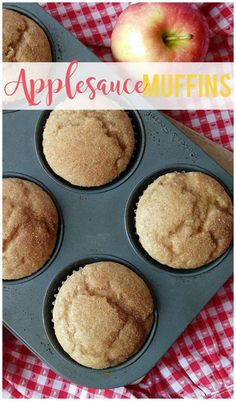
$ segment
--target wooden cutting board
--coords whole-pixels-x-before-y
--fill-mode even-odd
[[[222,146],[215,143],[207,138],[202,136],[190,128],[181,123],[176,121],[170,117],[165,115],[170,121],[180,129],[192,140],[196,143],[210,156],[214,159],[231,175],[233,175],[233,153]]]

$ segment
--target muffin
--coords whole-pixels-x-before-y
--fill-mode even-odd
[[[157,261],[172,268],[191,269],[202,266],[214,260],[223,254],[231,244],[232,238],[232,201],[220,184],[210,176],[199,172],[173,172],[161,176],[148,186],[138,201],[136,213],[136,229],[141,245],[150,256]]]
[[[130,120],[128,116],[124,111],[118,110],[53,110],[47,120],[43,135],[43,151],[48,164],[54,172],[65,180],[74,185],[85,187],[96,187],[109,183],[121,174],[126,168],[133,154],[135,140],[133,128]]]
[[[3,62],[51,62],[52,58],[50,45],[47,37],[43,30],[31,19],[15,11],[7,9],[3,9]]]
[[[149,289],[142,279],[130,269],[120,264],[108,261],[103,261],[87,265],[67,278],[57,294],[53,310],[54,330],[59,343],[72,359],[84,366],[99,369],[114,366],[126,360],[139,350],[147,338],[153,324],[153,301]]]
[[[3,279],[19,279],[30,275],[40,269],[50,257],[56,244],[58,227],[58,216],[56,208],[49,195],[40,187],[32,182],[26,180],[15,178],[4,178],[3,181]]]

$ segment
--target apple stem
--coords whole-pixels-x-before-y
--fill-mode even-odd
[[[191,34],[187,34],[185,35],[181,35],[165,36],[164,39],[165,42],[169,42],[179,40],[189,40],[193,39],[193,35]]]

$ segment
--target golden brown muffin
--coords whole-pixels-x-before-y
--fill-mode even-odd
[[[56,243],[58,226],[58,216],[56,208],[49,195],[40,187],[32,182],[26,180],[15,178],[5,178],[3,181],[3,279],[19,279],[30,275],[40,269],[49,258],[53,251]]]
[[[159,262],[174,268],[192,269],[206,264],[216,259],[228,249],[232,240],[232,201],[220,184],[210,176],[199,172],[180,173],[172,172],[159,177],[145,190],[138,203],[136,214],[136,229],[140,242],[149,255]]]
[[[116,110],[85,110],[81,111],[61,110],[54,110],[50,115],[46,124],[43,135],[43,151],[49,165],[56,174],[72,184],[85,187],[99,186],[111,182],[125,170],[131,158],[134,148],[134,132],[129,118],[124,111]]]
[[[101,369],[116,365],[126,360],[140,349],[144,343],[151,329],[153,321],[153,301],[149,289],[142,279],[130,269],[118,263],[101,261],[87,265],[79,271],[75,272],[65,281],[56,297],[53,313],[53,320],[56,337],[63,348],[75,361],[85,366],[97,369]]]
[[[3,62],[51,62],[52,58],[50,45],[47,37],[43,30],[31,19],[15,11],[7,9],[3,9]]]

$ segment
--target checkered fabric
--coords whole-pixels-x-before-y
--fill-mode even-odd
[[[208,398],[212,399],[233,397],[233,310],[232,279],[229,279],[181,336],[140,384],[123,388],[100,390],[90,389],[70,383],[52,371],[34,355],[18,340],[6,330],[4,331],[3,348],[4,355],[3,376],[3,392],[4,398],[167,398]],[[99,56],[104,61],[111,61],[110,42],[111,32],[117,18],[128,3],[47,3],[41,5],[67,29]],[[233,61],[233,7],[232,3],[200,3],[199,7],[206,16],[211,32],[211,41],[207,61]],[[233,145],[233,113],[229,111],[203,111],[165,111],[171,116],[232,151]]]
[[[104,61],[111,61],[113,60],[110,48],[110,39],[112,31],[118,17],[121,13],[130,3],[125,3],[47,3],[42,5],[55,19],[87,46],[99,57]],[[233,61],[233,3],[197,3],[207,20],[210,30],[211,39],[206,61],[224,62]],[[233,144],[233,111],[205,111],[171,111],[166,113],[194,129],[201,134],[213,139],[227,148],[232,150]]]

